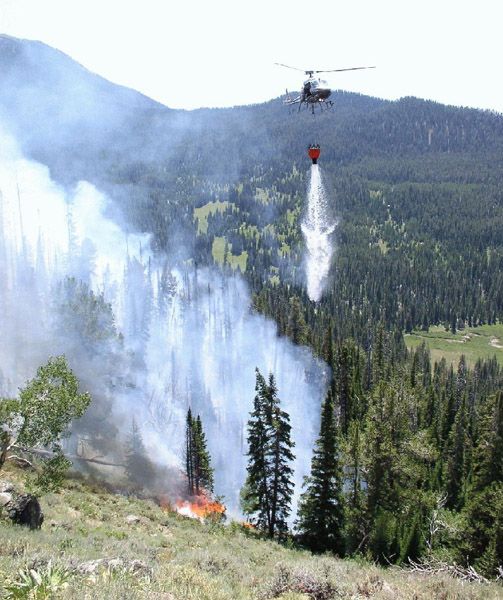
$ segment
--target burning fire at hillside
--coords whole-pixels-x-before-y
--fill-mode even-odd
[[[225,519],[226,506],[221,503],[210,499],[203,495],[199,496],[196,496],[192,502],[189,501],[179,500],[175,503],[175,510],[181,515],[199,520],[202,522],[208,519],[220,521]]]

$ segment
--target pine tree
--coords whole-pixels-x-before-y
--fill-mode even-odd
[[[362,469],[363,455],[362,438],[360,430],[360,422],[355,420],[350,423],[346,442],[345,457],[345,465],[347,473],[347,482],[348,488],[347,498],[345,503],[346,513],[345,522],[346,520],[346,552],[350,554],[358,550],[366,536],[365,500],[362,488]]]
[[[191,409],[189,408],[187,413],[186,422],[185,449],[185,465],[187,481],[187,490],[190,495],[193,495],[195,491],[194,476],[194,453],[193,419]]]
[[[290,437],[291,428],[288,414],[281,410],[274,377],[270,374],[268,384],[257,368],[254,405],[248,425],[249,460],[247,469],[248,475],[242,494],[242,505],[248,514],[253,516],[254,523],[271,538],[287,531],[287,521],[290,511],[290,505],[293,488],[292,477],[293,471],[289,464],[294,458],[292,451],[294,445]]]
[[[185,452],[186,472],[188,491],[189,495],[199,495],[205,493],[213,493],[214,483],[214,471],[211,465],[211,458],[207,446],[206,437],[204,433],[201,419],[199,415],[195,418],[192,415],[191,408],[188,409],[186,421],[186,439]]]
[[[483,575],[489,578],[493,578],[499,575],[498,570],[501,566],[503,546],[502,524],[500,519],[499,526],[496,526],[489,543],[486,549],[480,558],[476,561],[475,566],[476,570]]]
[[[382,322],[378,327],[375,336],[375,342],[372,351],[372,383],[375,385],[384,378],[385,374],[386,362],[387,357],[386,338]]]
[[[401,544],[399,562],[403,563],[411,560],[415,561],[419,558],[423,549],[423,541],[421,529],[421,522],[420,513],[416,512],[405,532]]]
[[[256,379],[254,405],[248,424],[248,456],[247,479],[242,491],[242,507],[246,514],[254,515],[254,523],[261,530],[269,529],[271,518],[268,490],[268,467],[266,459],[266,445],[267,441],[265,424],[266,420],[265,410],[267,385],[261,373],[256,368]]]
[[[337,405],[339,416],[339,425],[343,434],[346,434],[349,422],[354,416],[353,395],[352,385],[353,381],[353,366],[351,350],[347,342],[338,346],[335,361],[335,371],[334,375]]]
[[[266,453],[266,458],[272,467],[270,484],[271,496],[271,520],[268,533],[271,538],[277,533],[281,535],[287,532],[288,528],[287,519],[290,513],[290,505],[294,487],[292,482],[293,470],[290,464],[294,457],[292,450],[294,444],[291,440],[291,427],[288,414],[280,408],[280,401],[277,395],[277,389],[273,375],[270,373],[267,398],[268,418],[266,433],[269,437]]]
[[[448,374],[447,380],[445,384],[445,388],[442,392],[441,405],[441,414],[440,419],[441,423],[440,428],[441,442],[441,446],[443,446],[447,443],[451,429],[452,429],[456,413],[456,401],[455,378],[453,369],[451,364]]]
[[[344,538],[343,534],[344,516],[343,496],[342,491],[343,481],[335,420],[335,409],[333,396],[330,389],[323,404],[321,418],[320,433],[316,443],[311,466],[311,475],[305,479],[306,491],[302,494],[299,507],[297,527],[299,531],[302,543],[314,552],[321,552],[330,551],[340,555],[344,554]]]
[[[455,393],[456,397],[455,409],[458,410],[463,398],[465,392],[467,387],[467,376],[468,378],[466,360],[464,355],[461,355],[458,366],[456,377],[456,385],[455,383],[456,391]]]
[[[214,471],[211,465],[211,458],[207,446],[206,437],[204,433],[200,416],[198,415],[193,425],[195,468],[194,470],[195,476],[195,488],[196,494],[206,491],[211,494],[214,489]]]
[[[371,521],[376,517],[380,508],[388,508],[393,495],[392,484],[392,475],[395,452],[393,446],[392,423],[392,399],[393,391],[388,384],[381,382],[377,386],[371,396],[366,430],[367,482],[367,505],[368,515]]]
[[[463,494],[465,486],[465,481],[467,469],[467,462],[469,447],[469,442],[467,430],[466,394],[465,394],[455,418],[448,442],[447,456],[446,475],[447,507],[452,508],[460,508],[464,500]]]
[[[300,345],[306,344],[308,339],[308,330],[304,316],[302,311],[302,307],[298,297],[295,296],[290,299],[290,304],[288,312],[289,316],[286,332],[295,344]]]
[[[151,483],[154,477],[154,467],[151,461],[148,457],[141,435],[140,429],[137,424],[133,417],[131,430],[126,443],[126,458],[125,462],[126,466],[125,470],[126,474],[131,481],[142,486],[146,486]]]
[[[503,482],[494,482],[475,494],[469,500],[464,512],[466,519],[466,528],[464,532],[463,553],[469,563],[475,563],[475,568],[480,570],[486,577],[496,577],[498,567],[503,564]]]
[[[494,482],[503,482],[503,393],[501,391],[488,399],[483,409],[483,413],[480,419],[481,420],[479,440],[474,455],[474,490],[479,491]]]
[[[333,330],[331,326],[327,328],[324,336],[322,345],[321,354],[322,357],[329,366],[332,367],[334,360],[334,341]]]

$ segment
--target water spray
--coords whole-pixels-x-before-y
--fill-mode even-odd
[[[320,301],[329,271],[333,249],[331,235],[335,228],[336,224],[330,213],[326,191],[318,161],[321,151],[320,146],[312,144],[308,148],[308,155],[312,161],[310,181],[308,191],[307,210],[301,225],[306,244],[306,272],[308,297],[315,302]]]

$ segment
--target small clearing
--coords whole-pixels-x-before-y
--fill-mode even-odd
[[[405,335],[405,341],[408,348],[414,348],[423,343],[427,345],[431,353],[432,361],[438,361],[444,358],[448,363],[457,364],[461,356],[464,355],[469,365],[473,366],[478,359],[488,359],[494,357],[503,365],[503,323],[491,325],[483,325],[476,327],[466,328],[453,334],[442,326],[431,326],[428,331],[416,331]]]

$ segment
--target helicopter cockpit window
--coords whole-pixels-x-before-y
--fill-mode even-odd
[[[319,86],[319,82],[316,80],[312,80],[311,83],[311,89],[312,91],[316,90]]]

